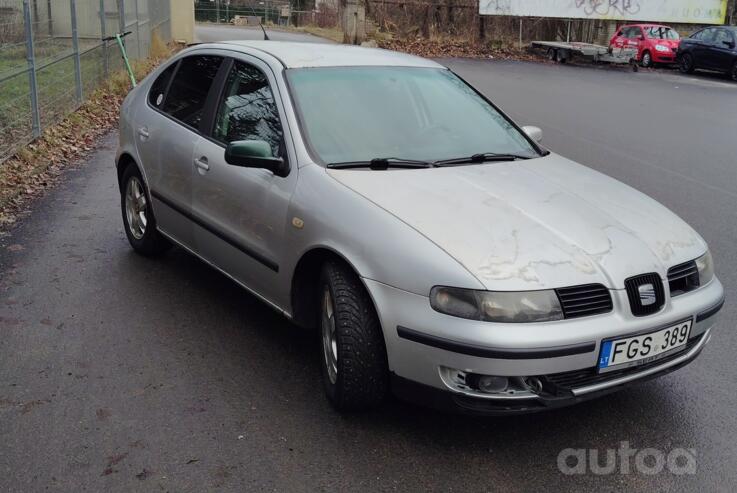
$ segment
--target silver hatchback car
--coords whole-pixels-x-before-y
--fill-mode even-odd
[[[489,100],[448,69],[430,60],[376,49],[263,41],[204,44],[186,49],[159,68],[130,93],[122,106],[117,166],[125,231],[133,249],[145,255],[161,254],[174,243],[195,254],[300,326],[319,328],[324,385],[330,402],[341,411],[377,406],[392,388],[397,396],[470,413],[491,414],[530,412],[570,404],[672,371],[694,360],[708,341],[725,298],[705,242],[694,230],[656,201],[604,175],[549,152],[540,145],[541,129],[517,126]]]

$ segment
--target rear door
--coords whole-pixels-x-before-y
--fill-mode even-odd
[[[193,55],[181,59],[177,64],[171,80],[166,86],[154,83],[150,92],[146,120],[140,122],[138,133],[147,157],[147,180],[159,229],[189,248],[194,246],[193,228],[190,219],[192,208],[192,180],[194,172],[193,157],[195,146],[200,139],[205,105],[223,57],[210,55]]]
[[[193,209],[201,226],[194,228],[198,251],[209,261],[269,301],[278,300],[284,283],[278,282],[285,249],[283,239],[290,200],[297,181],[297,166],[292,164],[290,173],[284,178],[264,169],[239,167],[228,164],[224,158],[225,148],[230,141],[259,140],[269,143],[273,155],[294,163],[293,153],[286,143],[290,141],[287,126],[283,124],[284,110],[273,73],[266,63],[243,54],[244,59],[230,61],[228,74],[218,97],[209,137],[201,139],[196,148],[195,157],[202,164],[195,173]]]
[[[625,47],[626,42],[625,31],[629,28],[621,27],[612,39],[610,43],[610,47],[614,50],[620,50]]]
[[[633,26],[628,28],[627,35],[627,48],[633,51],[636,55],[637,60],[641,60],[641,49],[644,43],[643,39],[644,35],[641,27],[637,26]]]

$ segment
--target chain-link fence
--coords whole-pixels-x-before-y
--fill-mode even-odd
[[[119,32],[132,31],[124,40],[129,57],[133,59],[148,57],[153,36],[166,43],[171,39],[170,0],[0,0],[0,162],[14,153],[19,147],[39,136],[44,128],[58,121],[77,108],[108,75],[123,68],[120,52],[115,41],[102,40]]]
[[[200,22],[227,23],[233,23],[236,16],[251,17],[259,17],[263,23],[283,24],[287,24],[291,12],[289,0],[255,0],[249,5],[232,5],[226,0],[204,0],[195,2],[195,21]]]

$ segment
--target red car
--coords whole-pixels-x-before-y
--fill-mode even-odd
[[[620,27],[610,42],[611,50],[626,49],[637,49],[636,60],[646,67],[651,66],[656,63],[665,63],[670,64],[676,62],[676,55],[680,42],[680,35],[672,28],[664,25],[642,24],[633,24]]]

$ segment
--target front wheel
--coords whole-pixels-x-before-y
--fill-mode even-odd
[[[679,64],[679,70],[685,74],[689,74],[693,73],[695,67],[693,55],[689,53],[685,53],[680,57]]]
[[[323,266],[320,285],[320,306],[321,364],[326,395],[333,406],[340,411],[353,411],[369,409],[378,406],[386,396],[388,388],[388,365],[382,329],[372,302],[356,274],[344,264],[330,261]]]
[[[151,206],[149,196],[140,172],[135,165],[131,164],[124,171],[121,184],[121,206],[125,232],[129,242],[136,252],[146,256],[152,256],[160,254],[169,249],[172,245],[156,230],[156,223]]]
[[[645,51],[642,56],[642,58],[641,62],[643,67],[645,68],[649,68],[653,66],[652,56],[650,52],[649,51]]]

